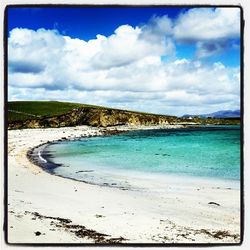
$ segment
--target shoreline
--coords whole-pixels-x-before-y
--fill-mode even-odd
[[[178,180],[180,182],[185,181],[187,184],[188,182],[187,178],[192,179],[192,183],[203,182],[206,186],[210,185],[211,186],[216,185],[224,187],[228,189],[240,189],[240,180],[236,179],[231,179],[218,177],[190,175],[168,174],[148,172],[133,171],[129,171],[129,173],[124,170],[117,170],[119,176],[124,178],[124,175],[135,182],[133,183],[139,182],[142,180],[165,182],[171,183],[174,178],[175,180],[175,184]],[[27,152],[27,157],[31,162],[39,167],[44,171],[52,175],[92,185],[104,186],[112,188],[119,188],[123,190],[127,190],[133,187],[129,188],[110,181],[111,182],[98,183],[95,181],[89,181],[75,177],[66,176],[59,174],[54,171],[57,167],[64,167],[64,163],[58,164],[50,159],[54,158],[52,153],[47,149],[50,145],[59,143],[65,141],[73,141],[78,140],[82,138],[87,138],[86,136],[84,137],[79,137],[67,139],[66,138],[48,142],[38,145]],[[114,135],[128,132],[130,130],[124,130],[110,133],[110,131],[105,131],[98,135],[94,135],[89,137],[106,136],[112,136]],[[108,173],[112,176],[112,170]],[[89,172],[89,170],[83,171],[78,172]],[[162,129],[161,127],[156,129]],[[113,169],[114,172],[117,169]],[[137,128],[136,128],[138,130],[142,130]]]
[[[107,243],[190,243],[220,243],[227,242],[236,243],[240,241],[239,204],[239,190],[213,189],[205,186],[198,189],[189,189],[182,183],[175,183],[177,189],[162,194],[158,197],[149,192],[144,193],[137,191],[115,189],[104,186],[91,185],[66,178],[63,178],[47,173],[29,161],[26,156],[27,152],[37,145],[65,137],[85,136],[89,133],[101,133],[101,129],[83,126],[70,128],[46,129],[8,130],[9,142],[9,161],[8,184],[9,198],[8,196],[9,212],[8,234],[10,243],[43,243],[92,243],[96,242]],[[141,225],[141,221],[146,222],[149,227]],[[72,221],[66,224],[63,219]],[[189,210],[189,219],[185,216]],[[218,206],[210,202],[221,204]],[[34,233],[41,232],[39,236]],[[91,229],[94,233],[90,236]],[[214,197],[211,199],[211,191]],[[29,137],[31,141],[27,141]]]
[[[81,136],[67,138],[63,137],[59,139],[40,144],[34,147],[27,151],[26,156],[31,162],[39,167],[44,171],[48,173],[59,177],[81,182],[92,185],[105,186],[111,187],[113,188],[118,186],[108,185],[103,185],[82,180],[76,179],[77,178],[68,177],[54,173],[54,169],[58,167],[63,166],[63,164],[58,164],[49,160],[49,157],[53,155],[48,151],[45,150],[49,145],[64,141],[72,141],[84,138],[102,136],[110,136],[128,132],[129,131],[142,130],[149,129],[147,130],[162,129],[177,129],[186,128],[182,125],[156,125],[154,126],[118,126],[105,128],[101,128],[100,131],[93,134]],[[127,190],[127,188],[119,187],[123,190]]]

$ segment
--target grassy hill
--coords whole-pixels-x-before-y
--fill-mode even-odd
[[[24,121],[28,119],[51,117],[61,115],[71,111],[74,109],[87,107],[85,108],[104,109],[109,110],[124,111],[124,110],[102,106],[86,104],[74,103],[67,102],[51,101],[13,101],[8,103],[8,122],[20,121]],[[159,114],[154,114],[150,113],[127,110],[129,112],[140,114],[151,115],[162,116]]]
[[[15,101],[13,102],[8,102],[8,120],[9,122],[20,121],[24,121],[28,119],[42,118],[47,117],[51,117],[64,114],[74,109],[82,107],[99,107],[97,106],[90,105],[75,103],[64,102],[50,101]]]
[[[72,126],[79,125],[102,126],[108,126],[130,124],[144,124],[146,125],[162,123],[167,123],[177,118],[174,116],[170,116],[140,112],[124,110],[93,105],[75,103],[51,101],[18,101],[14,102],[8,102],[8,120],[9,128],[21,128],[44,127],[51,127]]]
[[[198,118],[194,118],[191,120],[183,118],[177,118],[176,116],[172,116],[148,113],[124,110],[105,107],[85,104],[51,101],[19,101],[17,102],[8,102],[8,127],[11,129],[22,128],[59,127],[83,125],[107,127],[107,126],[126,125],[152,125],[175,124],[187,124],[191,123],[200,124],[239,124],[241,119],[218,119],[210,118],[212,119]]]

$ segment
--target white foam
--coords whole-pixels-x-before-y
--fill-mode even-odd
[[[39,151],[38,154],[39,159],[45,163],[47,163],[47,159],[46,161],[41,155],[41,151]]]

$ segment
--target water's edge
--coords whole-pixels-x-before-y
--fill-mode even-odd
[[[95,137],[100,136],[111,136],[115,134],[118,134],[130,131],[125,129],[123,130],[102,130],[100,135],[93,135],[77,137],[72,138],[68,139],[64,137],[60,139],[46,142],[38,145],[27,151],[26,155],[30,162],[41,168],[45,172],[62,178],[69,179],[79,182],[82,182],[88,184],[102,186],[108,186],[114,188],[119,188],[123,190],[128,190],[128,188],[120,186],[115,186],[107,184],[104,185],[91,182],[71,177],[66,177],[62,175],[55,173],[54,170],[58,167],[60,167],[64,165],[62,164],[58,164],[50,160],[53,158],[53,154],[46,148],[50,146],[50,145],[60,143],[58,142],[73,140],[77,140],[81,138]]]
[[[31,149],[27,152],[27,158],[34,164],[38,166],[44,171],[52,175],[53,175],[67,179],[70,179],[75,181],[82,182],[87,184],[117,188],[124,190],[133,189],[127,186],[126,186],[109,183],[98,183],[75,178],[74,177],[64,176],[59,174],[54,171],[57,167],[62,167],[65,165],[63,164],[58,164],[52,161],[53,157],[53,155],[50,150],[47,149],[50,145],[55,144],[57,144],[63,141],[69,141],[69,140],[73,141],[78,140],[82,138],[92,137],[94,136],[82,136],[80,137],[75,137],[70,139],[64,138],[52,141],[49,141],[45,143],[37,145],[37,146]],[[104,136],[110,136],[116,134],[132,131],[130,130],[122,130],[114,132],[111,133],[109,130],[103,130],[101,134],[95,136],[101,137]],[[179,128],[171,128],[171,130],[181,129]],[[145,130],[143,129],[133,129],[136,130]],[[188,127],[191,128],[195,128],[192,126]],[[162,128],[158,128],[156,129],[160,129]],[[184,128],[187,129],[187,127]]]
[[[63,166],[63,164],[58,164],[53,162],[48,158],[53,158],[53,156],[46,148],[53,144],[56,144],[63,141],[76,140],[82,138],[107,136],[111,136],[117,134],[125,133],[131,131],[141,130],[154,129],[169,129],[173,130],[183,128],[190,128],[199,127],[199,125],[196,126],[192,125],[174,125],[170,126],[144,126],[131,128],[131,127],[122,126],[122,128],[118,129],[114,126],[114,130],[106,129],[99,130],[100,134],[98,135],[88,135],[79,137],[69,138],[64,137],[60,139],[46,142],[38,145],[27,151],[26,156],[29,160],[31,162],[42,169],[44,171],[52,175],[67,179],[70,179],[78,182],[82,182],[87,184],[110,187],[114,188],[118,188],[122,190],[127,190],[130,188],[122,186],[114,185],[107,183],[103,184],[91,182],[84,180],[80,180],[76,178],[65,176],[55,173],[54,170],[58,167]]]

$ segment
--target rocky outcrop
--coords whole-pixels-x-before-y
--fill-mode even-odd
[[[8,124],[9,129],[28,128],[38,128],[57,127],[61,127],[81,125],[86,125],[98,127],[104,127],[122,125],[165,125],[170,124],[176,121],[177,117],[173,116],[156,115],[152,114],[134,112],[114,109],[98,108],[83,107],[83,108],[74,109],[71,111],[62,115],[51,117],[46,117],[35,119],[29,119],[25,121],[18,121],[12,122]]]

